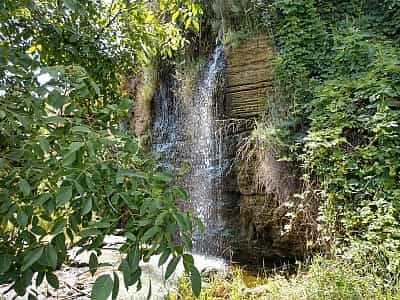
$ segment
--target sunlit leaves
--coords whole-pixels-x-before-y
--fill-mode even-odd
[[[144,153],[136,139],[121,131],[121,125],[133,103],[120,89],[122,75],[135,73],[135,68],[145,59],[151,59],[157,54],[171,53],[184,46],[183,27],[194,26],[201,9],[187,1],[164,1],[165,9],[153,11],[143,2],[113,1],[112,8],[107,1],[36,1],[30,2],[6,0],[0,13],[0,63],[0,152],[0,238],[4,247],[0,247],[0,284],[13,283],[18,294],[23,295],[34,277],[39,286],[45,278],[51,287],[59,288],[60,284],[54,271],[65,262],[69,243],[80,246],[84,250],[100,252],[105,236],[113,233],[119,224],[125,225],[123,234],[128,238],[121,248],[121,253],[127,257],[120,265],[125,286],[140,285],[140,262],[162,252],[169,253],[165,260],[183,255],[183,247],[178,248],[173,238],[176,233],[181,232],[190,235],[191,227],[189,217],[178,209],[176,202],[188,198],[184,191],[170,187],[175,177],[167,173],[157,172],[154,158]],[[118,276],[98,277],[91,297],[103,300],[112,294],[115,299],[119,288]],[[95,254],[91,252],[88,269],[94,274],[100,265]],[[185,242],[187,251],[191,250],[189,244]]]
[[[398,238],[400,218],[399,201],[399,139],[400,133],[398,122],[400,115],[397,100],[400,96],[400,87],[398,79],[400,74],[398,38],[393,35],[398,30],[400,6],[393,4],[397,1],[371,2],[365,7],[357,1],[347,1],[337,5],[332,2],[299,1],[275,0],[272,6],[271,15],[275,24],[275,39],[281,51],[274,72],[286,94],[286,98],[292,107],[288,113],[290,120],[278,129],[286,135],[288,147],[287,152],[292,151],[291,157],[304,167],[305,179],[313,188],[306,193],[318,193],[324,201],[320,211],[327,241],[333,233],[341,247],[356,245],[373,253],[380,247],[385,249],[380,259],[385,273],[398,274],[400,269],[398,257],[400,246]],[[318,192],[314,188],[317,180]]]

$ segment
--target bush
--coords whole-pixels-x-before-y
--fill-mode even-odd
[[[279,51],[275,71],[276,78],[285,94],[286,104],[289,108],[289,121],[275,129],[290,147],[281,152],[284,157],[287,151],[291,151],[291,158],[303,167],[305,181],[316,179],[323,191],[323,213],[326,238],[335,239],[342,248],[360,242],[373,253],[378,252],[385,257],[388,270],[393,274],[399,273],[400,229],[400,194],[399,133],[400,63],[399,59],[400,49],[392,33],[397,30],[394,24],[390,25],[388,14],[395,17],[400,11],[395,1],[352,1],[276,0],[269,6],[269,17],[264,20],[274,26],[274,38]],[[384,8],[388,10],[381,16],[377,11]]]
[[[138,1],[133,4],[128,1],[113,1],[111,6],[100,1],[63,1],[5,0],[0,3],[0,260],[0,284],[8,284],[18,295],[23,296],[35,277],[37,287],[45,280],[54,288],[60,287],[55,272],[65,261],[68,245],[80,246],[85,250],[95,250],[89,261],[90,270],[93,275],[99,266],[97,257],[100,253],[105,235],[110,234],[120,223],[125,223],[123,234],[128,238],[119,250],[125,256],[118,268],[123,274],[125,286],[140,285],[141,270],[139,262],[161,253],[160,265],[168,263],[166,278],[170,276],[181,258],[187,270],[192,274],[194,291],[199,294],[200,284],[190,251],[192,224],[191,213],[181,211],[177,206],[177,199],[187,200],[186,191],[172,185],[173,175],[157,171],[155,159],[142,152],[135,138],[122,130],[121,122],[127,115],[133,101],[120,90],[122,76],[133,72],[140,62],[157,54],[157,48],[164,48],[158,55],[166,55],[184,42],[175,21],[183,22],[174,12],[191,12],[192,18],[185,17],[186,26],[195,24],[196,6],[186,1],[181,7],[174,1],[160,1],[160,11],[175,15],[172,22],[160,22],[146,4]],[[106,299],[112,294],[115,299],[119,284],[116,276],[104,275],[96,279],[91,298]],[[176,242],[174,238],[178,232],[183,242]]]

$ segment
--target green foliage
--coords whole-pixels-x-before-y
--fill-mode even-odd
[[[110,275],[101,275],[101,276],[97,278],[92,290],[91,299],[96,300],[107,300],[110,295],[111,295],[113,287],[113,280],[112,280]]]
[[[238,267],[233,267],[228,271],[214,272],[207,277],[207,284],[202,290],[199,297],[194,296],[190,288],[188,275],[180,277],[177,287],[176,292],[171,292],[168,299],[195,300],[193,299],[208,300],[226,299],[239,300],[245,300],[264,299],[265,295],[261,294],[254,295],[246,290],[246,277],[252,277],[254,280],[253,276],[248,276],[245,271]],[[259,277],[256,278],[254,283],[259,284],[264,283],[264,278]]]
[[[258,29],[264,25],[260,22],[261,16],[266,6],[265,1],[257,0],[201,0],[199,1],[204,10],[204,14],[203,16],[204,22],[210,24],[214,33],[220,33],[229,30],[243,30],[245,29],[254,31]]]
[[[398,299],[400,295],[400,283],[399,278],[393,278],[389,285],[383,285],[382,280],[380,266],[376,265],[377,257],[369,257],[359,253],[346,259],[329,259],[321,257],[315,257],[309,265],[303,265],[299,263],[296,267],[296,272],[290,272],[284,268],[273,270],[261,271],[257,274],[236,268],[232,268],[228,273],[215,274],[211,276],[207,285],[200,295],[200,300],[226,299],[245,300],[251,299],[292,300],[324,300],[328,299],[337,300],[355,299],[354,300],[372,299],[377,300]],[[190,300],[194,299],[187,278],[181,277],[176,293],[171,293],[169,299],[175,299]]]
[[[175,176],[157,171],[154,158],[142,152],[136,140],[121,130],[121,124],[132,104],[132,99],[124,97],[120,88],[122,75],[132,72],[143,61],[157,55],[168,55],[185,44],[178,22],[184,22],[186,26],[196,25],[197,6],[187,1],[157,1],[157,9],[153,10],[143,1],[112,1],[111,6],[101,1],[37,1],[29,0],[17,1],[5,0],[0,3],[0,260],[0,284],[10,283],[18,295],[24,295],[34,276],[38,287],[45,279],[52,287],[59,288],[59,282],[54,272],[65,261],[68,245],[77,245],[100,254],[105,235],[112,233],[119,224],[125,223],[123,234],[128,238],[119,250],[125,257],[118,268],[123,274],[126,287],[140,283],[140,261],[147,261],[152,255],[169,253],[177,260],[191,250],[190,245],[177,243],[173,237],[178,233],[189,240],[192,229],[191,213],[180,211],[176,204],[185,192],[171,184]],[[111,292],[115,299],[119,286],[119,281],[108,276],[97,278],[91,298],[104,300]],[[90,269],[93,274],[98,266],[97,256],[90,256]],[[184,266],[188,271],[194,268],[192,260]],[[182,17],[171,17],[177,11],[182,12]]]
[[[289,109],[289,120],[274,130],[288,147],[283,152],[291,151],[291,157],[303,166],[305,181],[317,179],[323,191],[324,204],[321,209],[324,217],[326,237],[336,238],[340,245],[362,248],[366,255],[378,254],[385,258],[385,277],[400,273],[400,263],[398,255],[400,250],[399,231],[400,214],[399,153],[400,149],[399,136],[400,63],[399,59],[400,51],[397,41],[399,5],[397,1],[357,1],[275,0],[270,5],[263,21],[274,28],[274,37],[280,54],[276,62],[275,75],[285,95],[285,104]]]
[[[265,299],[288,299],[292,300],[309,299],[317,300],[328,299],[342,300],[349,299],[396,299],[400,296],[399,291],[399,282],[393,282],[393,286],[383,287],[379,278],[379,274],[372,264],[364,258],[357,256],[353,260],[335,259],[328,259],[316,257],[310,266],[304,269],[300,269],[296,275],[286,278],[280,275],[276,275],[271,278],[267,284],[269,293],[267,293]]]

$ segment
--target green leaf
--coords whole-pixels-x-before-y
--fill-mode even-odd
[[[34,205],[38,206],[42,205],[46,202],[51,198],[51,194],[48,193],[40,195],[38,198],[37,197],[33,203]]]
[[[72,10],[75,10],[76,6],[76,0],[63,0],[63,1],[66,6],[67,7]]]
[[[152,227],[145,232],[143,236],[143,242],[146,242],[156,235],[158,233],[161,231],[161,228],[157,226],[153,226],[155,227]]]
[[[140,278],[142,273],[141,268],[137,268],[133,273],[131,277],[132,283],[133,284],[134,284],[139,281],[139,282],[140,284]],[[139,288],[140,290],[139,285],[138,283],[138,290]]]
[[[62,108],[67,102],[69,98],[64,95],[62,95],[58,92],[56,91],[52,91],[48,97],[49,104],[55,108],[58,109]]]
[[[177,256],[171,259],[167,267],[165,275],[165,280],[167,280],[172,274],[175,270],[180,260],[180,258],[181,257]]]
[[[66,204],[72,197],[72,185],[68,186],[62,186],[60,189],[60,190],[56,196],[56,201],[57,207],[60,207]]]
[[[179,10],[177,10],[172,16],[172,21],[174,22],[178,19],[179,15]]]
[[[100,89],[98,85],[92,80],[90,80],[90,84],[93,89],[97,95],[100,95]]]
[[[110,222],[108,221],[101,221],[93,223],[90,226],[94,228],[102,229],[106,228],[110,228],[111,226]]]
[[[194,20],[192,20],[192,23],[194,28],[196,32],[199,32],[200,28],[199,22],[198,22]]]
[[[27,180],[23,179],[19,182],[19,188],[21,192],[22,192],[25,197],[28,196],[31,192],[31,187]]]
[[[158,265],[159,267],[163,265],[168,259],[171,253],[169,249],[166,249],[162,254],[159,259]]]
[[[93,131],[89,130],[91,129],[85,126],[75,126],[71,128],[71,131],[74,132],[86,133],[90,133]]]
[[[45,231],[41,226],[36,226],[32,227],[31,231],[35,234],[41,236],[45,236],[47,233],[46,229]]]
[[[91,191],[95,192],[96,190],[95,185],[92,179],[91,180],[91,175],[89,174],[85,174],[85,181],[87,185],[87,186]]]
[[[185,219],[181,214],[177,213],[174,213],[172,214],[174,218],[177,222],[180,228],[186,231],[190,230],[190,224],[187,223]]]
[[[49,266],[51,266],[53,270],[55,270],[57,266],[57,252],[53,245],[49,243],[45,250],[45,254],[46,260]]]
[[[112,293],[112,300],[116,300],[119,292],[119,278],[117,273],[115,272],[113,272],[113,277],[114,281]]]
[[[184,254],[183,257],[183,259],[185,266],[189,266],[188,267],[192,265],[194,265],[194,260],[192,255],[188,254]]]
[[[130,232],[126,232],[125,235],[127,238],[128,239],[135,242],[137,239],[135,235]]]
[[[17,220],[20,226],[23,227],[27,226],[28,224],[28,217],[26,213],[22,210],[19,210],[17,213]]]
[[[84,216],[89,213],[92,209],[92,199],[90,198],[85,199],[84,197],[83,202],[84,200],[84,205],[81,212],[82,214],[82,216]]]
[[[105,275],[102,275],[96,279],[95,283],[92,289],[91,298],[93,300],[107,300],[107,298],[111,295],[113,288],[113,281],[109,274]]]
[[[197,297],[200,295],[202,282],[201,280],[201,276],[199,272],[195,266],[193,265],[191,265],[190,270],[190,279],[191,281],[193,294]]]
[[[160,172],[156,173],[153,177],[155,178],[153,179],[159,180],[166,183],[170,183],[173,179],[173,178],[172,174],[165,172]]]
[[[191,238],[185,235],[182,235],[182,240],[184,245],[186,249],[190,251],[190,249],[191,251],[193,247],[192,240]]]
[[[124,259],[123,259],[119,267],[119,270],[122,272],[125,286],[126,289],[128,289],[131,284],[131,274],[129,264],[126,258]]]
[[[94,142],[89,142],[91,141],[87,142],[88,150],[88,151],[90,158],[94,159],[96,158],[95,147],[93,143]]]
[[[97,235],[101,234],[101,231],[97,230],[99,229],[91,228],[87,228],[89,229],[85,229],[80,232],[79,235],[83,238],[91,236],[97,236]]]
[[[39,247],[26,253],[23,259],[23,263],[21,269],[22,272],[26,270],[41,258],[42,255],[44,250],[42,246]]]
[[[0,254],[0,274],[4,273],[10,268],[12,261],[12,256],[11,256],[7,254]]]
[[[192,20],[190,17],[186,19],[185,24],[185,29],[188,29],[190,27]]]
[[[57,277],[54,273],[50,272],[47,272],[46,275],[46,279],[47,281],[50,285],[51,286],[56,289],[60,288],[59,287],[59,281]]]
[[[178,187],[175,187],[174,190],[176,194],[180,199],[184,201],[188,201],[189,200],[189,196],[186,190],[183,189]]]
[[[74,142],[69,145],[69,150],[63,157],[63,164],[64,166],[68,166],[74,163],[76,159],[76,152],[82,148],[85,144],[81,142]]]
[[[130,141],[126,143],[125,147],[125,151],[129,152],[133,154],[136,154],[137,153],[139,149],[138,145],[135,141],[131,140]]]
[[[36,280],[36,286],[39,287],[42,283],[45,276],[45,272],[42,271],[38,272],[38,274]]]
[[[49,153],[51,148],[51,147],[47,139],[43,137],[39,137],[41,138],[38,138],[39,144],[41,148],[44,153]]]
[[[66,156],[63,156],[63,161],[62,159],[63,166],[69,166],[73,164],[75,162],[76,158],[76,152],[74,151],[69,151],[69,152],[64,155]]]
[[[92,275],[93,276],[97,270],[98,268],[98,259],[96,254],[94,253],[93,252],[90,256],[89,263],[89,268],[90,272]]]
[[[63,230],[66,225],[66,220],[64,219],[58,219],[53,226],[50,233],[52,235],[56,235],[63,231]]]
[[[75,152],[82,148],[85,144],[86,143],[78,142],[72,142],[69,147],[70,151]]]

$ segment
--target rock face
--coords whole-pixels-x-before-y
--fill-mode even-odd
[[[139,137],[143,146],[148,149],[150,143],[152,114],[152,101],[156,90],[157,84],[157,75],[156,77],[157,68],[154,64],[148,64],[150,65],[143,66],[136,76],[135,83],[133,88],[135,103],[132,116],[130,122],[130,127],[133,132]]]
[[[240,242],[239,255],[242,260],[273,262],[281,258],[302,257],[307,249],[307,240],[311,240],[311,236],[307,238],[307,234],[311,232],[312,226],[309,227],[310,213],[314,212],[314,206],[305,205],[304,199],[295,195],[301,190],[296,169],[291,164],[279,161],[274,152],[256,148],[253,153],[248,155],[252,158],[241,162],[238,175],[238,185],[241,193],[240,212]]]
[[[252,142],[243,147],[255,126],[255,122],[266,109],[267,98],[273,96],[274,90],[272,71],[272,60],[275,52],[265,35],[245,39],[236,49],[227,49],[227,64],[225,98],[225,106],[226,122],[230,124],[226,133],[230,137],[235,149],[236,162],[235,167],[236,189],[240,194],[240,212],[239,245],[234,254],[238,259],[251,262],[274,261],[284,258],[297,257],[302,256],[307,249],[308,234],[312,232],[310,223],[316,211],[315,207],[305,203],[304,199],[295,196],[301,189],[296,169],[288,163],[279,161],[277,155],[264,144],[269,142],[264,140],[260,144]]]
[[[269,41],[262,34],[261,36],[250,38],[244,41],[236,48],[228,50],[227,80],[226,91],[226,107],[229,118],[240,119],[259,116],[265,107],[266,96],[272,93],[273,88],[272,79],[272,66],[271,62],[273,58],[273,49]]]

